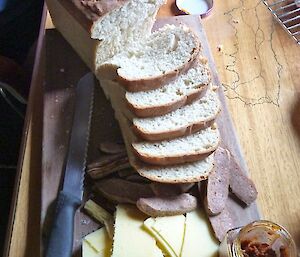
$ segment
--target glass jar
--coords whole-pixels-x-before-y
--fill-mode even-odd
[[[249,224],[244,227],[233,229],[228,231],[225,237],[220,246],[219,253],[219,257],[246,257],[250,256],[269,257],[297,257],[297,251],[295,243],[288,231],[282,227],[270,221],[261,220],[259,221],[255,221]]]

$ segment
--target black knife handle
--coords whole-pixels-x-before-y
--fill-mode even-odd
[[[54,220],[51,231],[46,252],[46,257],[70,257],[72,254],[73,241],[74,223],[74,215],[76,210],[80,204],[80,200],[65,192],[60,191],[57,202],[56,210]]]

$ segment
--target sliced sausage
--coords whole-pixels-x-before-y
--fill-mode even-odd
[[[215,235],[217,239],[221,242],[224,238],[228,230],[229,230],[235,227],[234,225],[233,218],[232,218],[227,206],[222,210],[222,211],[220,214],[212,216],[208,215],[209,220],[211,224]]]
[[[197,207],[197,198],[189,194],[185,193],[177,196],[167,197],[158,197],[146,198],[142,198],[137,201],[137,207],[143,212],[148,215],[153,217],[162,216],[167,216],[178,215],[186,213],[196,209]]]
[[[154,182],[150,185],[155,195],[161,197],[166,197],[179,195],[187,192],[193,187],[194,183],[188,183],[176,184],[172,184],[158,183]]]
[[[104,154],[100,156],[97,160],[87,166],[86,172],[92,177],[90,178],[97,179],[102,178],[111,174],[117,171],[124,169],[131,167],[130,166],[128,159],[127,154],[119,153],[121,154],[116,154],[110,155]]]
[[[122,153],[126,154],[126,149],[124,144],[122,144],[111,142],[103,142],[99,144],[99,148],[103,153],[112,154],[117,154]]]
[[[123,179],[115,178],[111,178],[113,179],[108,179],[102,180],[96,183],[96,191],[109,200],[119,203],[127,203],[136,204],[136,201],[141,198],[153,197],[154,193],[148,184],[143,184],[131,182]]]
[[[242,169],[236,161],[233,155],[231,153],[230,156],[229,168],[230,174],[230,179],[229,183],[231,191],[242,201],[246,204],[249,205],[256,200],[257,196],[257,191],[255,186],[253,182],[250,178],[247,177],[246,173],[247,172],[242,170]]]
[[[228,168],[229,168],[230,155],[228,151],[220,147],[215,151],[214,159],[215,157],[215,169],[209,174],[207,184],[207,197],[205,202],[205,206],[207,210],[210,215],[215,215],[220,213],[225,207],[228,196],[229,188],[229,179],[230,177]]]

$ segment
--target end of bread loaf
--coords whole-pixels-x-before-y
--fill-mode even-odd
[[[100,19],[94,22],[91,31],[91,37],[102,42],[98,47],[96,58],[96,67],[97,67],[107,60],[128,47],[134,42],[139,41],[150,35],[158,10],[167,1],[163,0],[129,0],[119,8],[114,10]]]
[[[141,40],[150,35],[158,10],[167,1],[163,0],[130,0],[114,1],[106,0],[102,1],[58,0],[47,0],[47,5],[52,19],[55,26],[80,56],[92,71],[95,72],[98,66],[102,63],[121,51],[127,48],[132,42]]]

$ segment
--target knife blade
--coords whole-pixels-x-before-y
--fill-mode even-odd
[[[70,257],[72,253],[74,225],[74,213],[81,203],[83,194],[83,179],[84,177],[90,126],[93,103],[94,87],[94,77],[92,73],[88,73],[80,79],[77,85],[75,99],[75,105],[71,132],[66,162],[64,178],[62,190],[58,194],[54,220],[48,243],[46,254],[47,257]]]

